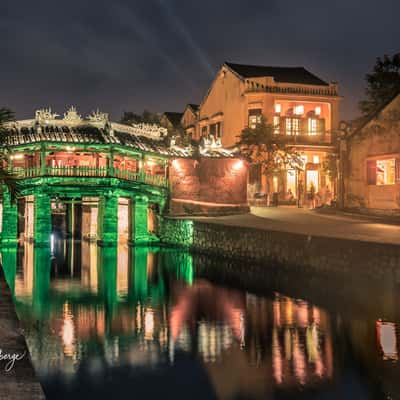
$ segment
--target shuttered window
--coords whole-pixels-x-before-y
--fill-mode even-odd
[[[396,183],[400,183],[400,158],[397,158],[395,162],[395,174],[396,180],[395,178]]]
[[[368,185],[376,185],[377,169],[377,164],[375,160],[371,160],[367,161],[367,181]]]

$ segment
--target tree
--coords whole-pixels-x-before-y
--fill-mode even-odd
[[[390,56],[385,54],[382,58],[378,57],[372,72],[366,75],[367,87],[365,91],[366,99],[359,102],[359,107],[364,117],[369,115],[378,110],[400,91],[400,53]]]
[[[322,165],[323,169],[330,179],[334,181],[337,179],[338,175],[338,167],[337,169],[338,155],[333,153],[327,155]]]
[[[132,112],[124,112],[122,117],[121,119],[121,123],[128,124],[128,125],[141,123],[160,124],[160,115],[157,113],[152,112],[147,110],[145,110],[140,114],[139,114]]]
[[[3,107],[1,107],[0,110],[0,132],[3,133],[5,129],[5,124],[14,120],[14,114],[10,109]]]
[[[18,184],[16,178],[6,170],[4,168],[4,159],[5,161],[4,153],[0,153],[0,182],[6,186],[10,192],[12,201],[14,201],[18,194]],[[0,107],[0,136],[6,133],[6,123],[14,121],[14,113],[9,109],[5,107]]]
[[[300,155],[293,146],[287,145],[288,138],[278,135],[274,133],[274,127],[263,118],[258,125],[254,128],[247,127],[243,129],[239,137],[239,145],[241,152],[251,163],[261,165],[262,170],[265,175],[270,176],[279,171],[285,168],[298,169],[303,167],[303,161]]]

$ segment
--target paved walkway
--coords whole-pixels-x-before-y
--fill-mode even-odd
[[[282,206],[277,208],[271,207],[252,207],[250,214],[220,217],[204,217],[192,218],[196,220],[231,226],[238,226],[261,229],[299,233],[316,236],[323,236],[354,240],[383,243],[400,244],[400,226],[396,225],[383,223],[376,219],[363,216],[351,216],[344,213],[326,214],[306,209],[299,209],[295,207],[288,207]]]

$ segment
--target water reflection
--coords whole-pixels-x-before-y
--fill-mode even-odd
[[[101,391],[116,385],[122,390],[135,382],[138,397],[145,389],[137,381],[145,372],[156,382],[162,376],[170,376],[172,380],[161,385],[164,397],[186,398],[187,394],[180,396],[181,387],[171,387],[180,367],[194,381],[189,393],[192,398],[273,398],[280,393],[286,393],[285,397],[295,398],[299,390],[342,397],[356,398],[370,391],[368,367],[373,365],[373,372],[382,363],[398,361],[398,329],[394,323],[380,320],[346,322],[338,315],[301,299],[293,298],[273,291],[259,297],[244,291],[216,285],[207,280],[195,277],[192,257],[187,253],[162,249],[132,248],[121,242],[117,248],[101,248],[91,241],[62,240],[55,237],[51,248],[36,248],[27,242],[17,250],[9,249],[1,251],[3,267],[15,297],[18,313],[23,322],[34,365],[50,398],[58,391],[72,394],[80,381],[79,390],[101,388],[99,398],[103,398]],[[356,357],[364,366],[363,376],[351,376],[351,384],[362,389],[348,391],[347,368],[358,371]],[[99,383],[104,374],[111,374],[113,379]],[[118,380],[128,368],[131,378]],[[152,397],[147,387],[147,397]]]

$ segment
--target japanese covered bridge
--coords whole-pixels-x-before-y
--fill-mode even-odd
[[[53,231],[57,229],[69,236],[96,240],[105,246],[116,245],[120,232],[125,233],[132,244],[148,243],[156,240],[161,214],[175,210],[177,214],[203,212],[212,209],[229,209],[236,211],[245,205],[247,170],[245,163],[235,157],[233,152],[220,148],[213,138],[204,148],[175,146],[167,134],[167,130],[159,126],[143,124],[125,125],[109,121],[107,114],[96,112],[83,119],[72,106],[62,118],[48,110],[38,110],[34,119],[18,121],[9,124],[6,131],[0,138],[3,156],[3,168],[16,180],[15,191],[8,185],[3,185],[2,196],[1,247],[14,246],[19,239],[34,240],[36,245],[48,245]]]

